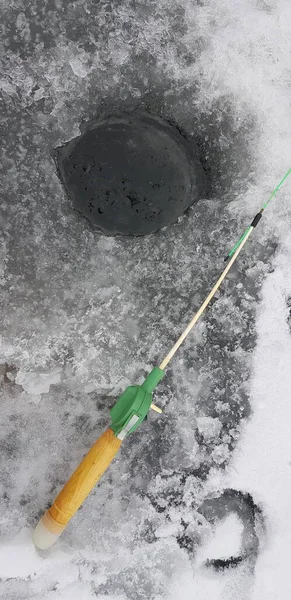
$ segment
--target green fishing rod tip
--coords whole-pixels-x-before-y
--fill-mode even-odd
[[[236,251],[239,247],[245,238],[249,231],[250,227],[249,226],[246,230],[235,245],[229,253],[225,258],[224,260],[226,261],[233,256]]]
[[[250,229],[250,227],[255,227],[259,221],[262,215],[262,213],[267,207],[270,202],[279,190],[285,181],[291,173],[291,167],[290,167],[280,182],[274,189],[271,194],[269,198],[263,206],[260,212],[255,217],[251,225],[252,226],[249,226],[241,237],[229,253],[225,258],[224,261],[226,261],[230,258],[232,257],[243,241],[248,233]]]

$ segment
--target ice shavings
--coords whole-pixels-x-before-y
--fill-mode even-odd
[[[201,416],[197,418],[197,424],[198,430],[200,435],[202,435],[205,441],[209,442],[214,439],[218,436],[221,430],[221,423],[218,418],[213,418],[205,416]]]
[[[86,66],[84,64],[77,56],[69,61],[71,67],[73,71],[76,76],[81,78],[82,80],[88,73],[88,69],[84,67]]]
[[[61,368],[57,368],[52,371],[48,373],[41,373],[20,371],[18,372],[15,380],[16,384],[21,385],[23,389],[30,394],[35,395],[44,394],[49,392],[51,385],[55,385],[61,381]]]

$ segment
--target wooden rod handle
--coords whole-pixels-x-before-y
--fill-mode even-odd
[[[95,443],[86,455],[58,495],[52,505],[42,517],[35,530],[33,536],[33,540],[36,546],[42,549],[45,549],[51,546],[63,531],[70,520],[82,504],[103,474],[107,469],[116,455],[122,442],[114,434],[112,430],[108,428]]]

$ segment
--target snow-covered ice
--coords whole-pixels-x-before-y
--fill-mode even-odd
[[[224,256],[290,166],[291,3],[287,0],[167,0],[139,1],[85,0],[44,2],[17,0],[1,4],[2,39],[0,67],[2,163],[0,278],[2,320],[0,350],[1,403],[0,458],[0,596],[5,600],[91,600],[210,600],[288,600],[291,590],[288,555],[291,542],[290,507],[290,362],[291,358],[290,181],[281,189],[210,310],[180,350],[159,387],[155,401],[165,409],[162,416],[153,415],[124,445],[115,463],[56,544],[48,553],[37,552],[31,543],[31,529],[77,463],[107,425],[109,409],[127,384],[141,381],[144,374],[164,356],[222,269]],[[141,106],[162,115],[198,141],[211,186],[209,198],[203,199],[175,225],[154,235],[139,239],[105,238],[97,234],[70,207],[55,171],[53,149],[79,134],[81,124],[101,113]],[[206,559],[229,559],[236,550],[243,560],[227,568],[214,568]],[[236,490],[242,495],[224,495],[222,490]],[[230,514],[222,514],[223,504],[224,500]]]

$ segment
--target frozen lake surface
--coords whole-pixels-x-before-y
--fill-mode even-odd
[[[1,4],[1,120],[2,162],[0,291],[2,312],[1,347],[0,591],[2,600],[177,600],[284,600],[290,597],[289,556],[291,537],[290,513],[291,493],[290,379],[291,343],[291,212],[289,180],[271,205],[215,302],[173,361],[154,399],[165,410],[162,416],[151,414],[145,424],[123,444],[120,455],[53,549],[47,554],[36,552],[31,542],[31,530],[83,455],[109,423],[109,409],[127,385],[140,382],[147,371],[164,357],[222,270],[225,255],[291,165],[291,118],[290,105],[291,5],[289,0],[192,0],[114,1],[14,0]],[[53,157],[54,149],[79,135],[81,124],[100,114],[144,108],[174,123],[198,144],[211,189],[208,198],[202,199],[172,227],[143,238],[107,238],[97,233],[71,208],[57,175]]]

